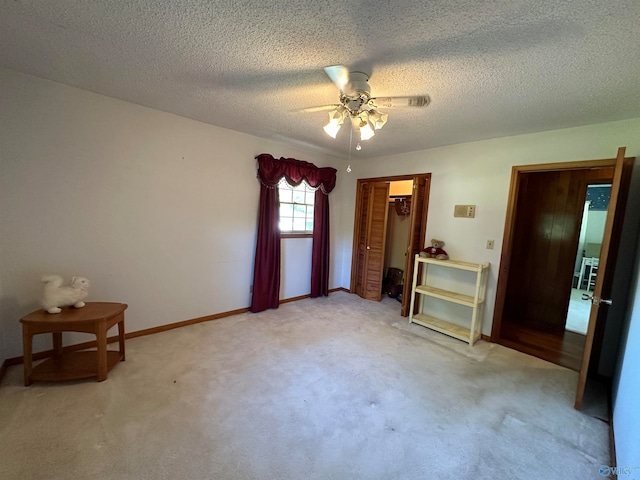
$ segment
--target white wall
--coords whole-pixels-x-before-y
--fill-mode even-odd
[[[637,255],[635,265],[629,305],[625,319],[625,325],[622,333],[620,347],[620,355],[612,385],[613,421],[617,462],[617,467],[634,467],[633,473],[637,476],[640,465],[640,416],[638,412],[638,399],[640,395],[640,347],[640,284],[640,255]],[[622,474],[617,478],[626,478]],[[638,251],[640,246],[637,240]],[[638,478],[632,476],[628,478]]]
[[[604,232],[607,214],[607,211],[589,211],[587,226],[585,234],[585,244],[592,243],[601,244]]]
[[[496,286],[512,166],[517,165],[598,159],[615,157],[619,146],[627,146],[627,156],[640,156],[640,119],[623,121],[467,143],[397,155],[352,160],[352,173],[342,177],[343,203],[339,227],[343,237],[351,238],[353,230],[356,179],[416,173],[432,173],[429,213],[427,225],[426,239],[439,238],[446,242],[446,249],[451,258],[477,262],[491,262],[491,270],[482,333],[490,335]],[[477,208],[475,219],[452,218],[455,204],[476,204]],[[351,245],[344,242],[342,284],[348,287],[350,277]],[[484,248],[488,239],[495,239],[495,247],[492,251]],[[375,137],[362,149],[375,149]]]
[[[19,317],[35,309],[41,292],[40,273],[80,274],[91,279],[89,301],[121,301],[130,304],[126,314],[127,332],[246,307],[250,301],[259,191],[254,157],[260,153],[296,158],[327,167],[337,162],[335,157],[235,132],[0,68],[0,156],[0,257],[3,263],[0,272],[0,360],[22,354]],[[282,299],[309,294],[310,240],[283,240],[283,278]],[[341,271],[331,274],[330,288],[340,285]],[[331,200],[331,216],[339,218],[340,204]],[[37,338],[36,351],[51,344]]]
[[[309,294],[311,289],[311,270],[312,242],[312,238],[285,238],[281,240],[281,274],[280,297],[282,299],[296,297],[302,295]],[[330,207],[332,198],[329,199]]]

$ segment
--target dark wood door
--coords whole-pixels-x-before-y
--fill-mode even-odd
[[[411,297],[411,280],[413,277],[414,257],[425,247],[425,234],[427,217],[430,186],[430,174],[425,175],[416,175],[413,179],[413,184],[411,210],[411,216],[408,245],[406,252],[406,259],[404,277],[404,283],[401,313],[402,316],[408,316]]]
[[[388,215],[389,182],[382,181],[378,182],[359,182],[356,206],[355,231],[352,274],[351,279],[352,291],[363,298],[377,301],[381,300],[387,223]]]
[[[569,303],[586,190],[589,183],[612,179],[612,168],[521,173],[519,181],[514,234],[511,255],[511,263],[504,306],[503,322],[521,325],[533,329],[563,335],[565,330],[566,316]]]

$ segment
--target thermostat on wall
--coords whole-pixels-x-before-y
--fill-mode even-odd
[[[473,218],[475,217],[476,205],[455,205],[454,210],[454,217]]]

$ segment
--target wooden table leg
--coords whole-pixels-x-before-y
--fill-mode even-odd
[[[23,353],[24,375],[24,382],[25,386],[29,386],[32,382],[30,378],[32,369],[32,338],[33,336],[29,330],[28,326],[23,326]]]
[[[52,332],[53,341],[53,345],[54,355],[57,356],[61,356],[62,352],[62,332]]]
[[[96,332],[97,342],[97,379],[99,383],[107,379],[107,334],[106,329],[103,325],[99,325]]]
[[[124,316],[123,314],[123,318],[118,324],[119,347],[119,349],[121,356],[121,361],[125,361],[125,331],[124,320]]]

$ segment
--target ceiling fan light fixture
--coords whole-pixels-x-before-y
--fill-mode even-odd
[[[327,74],[340,91],[339,104],[328,105],[306,110],[315,111],[330,109],[329,122],[324,128],[325,132],[335,139],[339,129],[347,118],[352,122],[352,134],[354,130],[359,131],[361,140],[367,140],[375,135],[375,130],[380,130],[387,124],[388,114],[379,111],[377,107],[388,108],[396,106],[423,107],[429,104],[430,100],[427,95],[417,96],[389,97],[372,97],[368,81],[370,76],[364,72],[354,71],[350,72],[345,66],[339,65],[324,67]]]
[[[380,129],[386,124],[388,116],[388,114],[382,113],[376,110],[371,110],[369,116],[372,121],[373,121],[375,130],[376,129]]]
[[[323,128],[326,133],[331,137],[335,139],[339,130],[340,130],[340,124],[338,123],[338,119],[331,119],[328,124],[326,124]]]
[[[339,125],[342,125],[346,116],[348,115],[348,110],[344,107],[340,105],[330,112],[329,113],[330,121],[337,120]]]
[[[345,118],[348,114],[348,110],[344,107],[340,105],[333,110],[329,112],[329,123],[323,127],[326,133],[330,136],[335,139],[338,132],[340,128],[343,123]]]
[[[374,128],[373,130],[368,122],[363,122],[360,127],[360,134],[361,140],[367,140],[374,136],[375,135]]]

